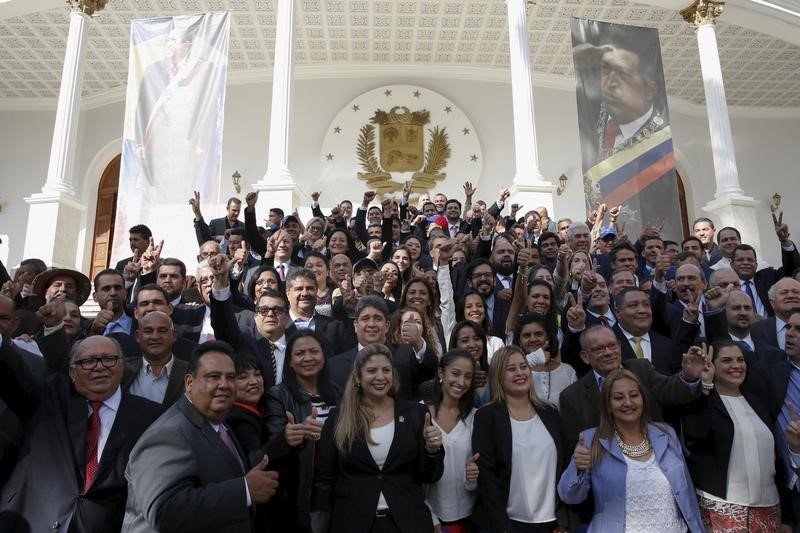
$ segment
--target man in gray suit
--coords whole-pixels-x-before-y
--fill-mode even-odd
[[[126,475],[129,485],[129,493],[122,531],[128,533],[183,531],[225,533],[244,533],[253,531],[254,505],[267,502],[274,494],[278,485],[277,473],[266,471],[268,459],[266,455],[258,465],[247,471],[247,458],[238,445],[233,434],[222,422],[233,405],[236,393],[235,371],[230,344],[219,341],[210,341],[197,346],[184,379],[186,393],[143,434],[131,453]]]

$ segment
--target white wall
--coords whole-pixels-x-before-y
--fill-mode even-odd
[[[461,108],[470,118],[480,138],[484,159],[483,174],[478,181],[478,197],[491,200],[501,185],[510,183],[514,175],[513,130],[510,86],[506,83],[414,78],[397,78],[297,80],[295,86],[291,166],[300,186],[306,192],[313,190],[315,177],[320,173],[320,150],[327,126],[344,105],[361,93],[383,85],[403,83],[417,85],[437,91]],[[745,193],[761,201],[759,231],[764,244],[774,237],[767,201],[776,190],[783,195],[786,214],[783,220],[800,229],[800,218],[791,207],[800,203],[800,193],[794,190],[800,159],[796,139],[800,137],[800,119],[736,118],[732,125],[741,180]],[[21,199],[40,190],[46,175],[54,117],[54,111],[0,112],[0,161],[1,196],[6,202],[0,217],[0,233],[9,235],[9,265],[14,266],[22,259],[22,242],[27,222],[27,204]],[[555,216],[584,216],[575,98],[571,91],[536,87],[535,106],[541,170],[545,177],[555,180],[563,172],[570,178],[564,195],[555,198]],[[253,83],[228,87],[223,152],[221,198],[235,194],[229,176],[237,169],[243,176],[243,195],[248,184],[256,181],[265,173],[270,94],[269,83]],[[86,228],[79,237],[84,260],[77,266],[88,268],[96,190],[104,165],[117,153],[116,144],[121,135],[124,104],[120,102],[82,112],[74,181],[79,200],[89,206],[83,222]],[[713,198],[715,188],[708,127],[704,116],[678,112],[673,108],[671,116],[679,168],[686,182],[690,216],[703,216],[701,207]],[[775,264],[780,256],[764,245],[765,259]],[[192,235],[190,209],[186,206],[187,237]],[[207,217],[218,216],[222,212],[209,207],[204,211]],[[325,204],[342,199],[330,198]],[[464,179],[452,175],[448,179]]]

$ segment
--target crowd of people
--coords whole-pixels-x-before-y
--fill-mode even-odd
[[[763,242],[760,248],[781,247],[781,266],[765,265],[735,227],[716,228],[710,218],[696,219],[690,236],[670,241],[657,224],[647,224],[639,236],[626,236],[620,207],[600,205],[584,220],[552,219],[544,207],[524,212],[503,188],[492,204],[475,199],[476,188],[465,182],[463,199],[412,194],[409,182],[400,197],[377,198],[374,191],[365,192],[359,206],[345,199],[325,214],[314,192],[311,219],[258,203],[258,193],[228,200],[226,216],[205,222],[199,193],[189,200],[198,247],[197,258],[161,256],[165,245],[142,223],[129,229],[132,256],[90,278],[76,270],[50,267],[37,258],[24,258],[11,276],[0,263],[0,531],[7,532],[438,532],[800,532],[800,255],[780,214],[773,216],[777,243]],[[81,307],[91,296],[100,308],[95,317],[82,316]]]

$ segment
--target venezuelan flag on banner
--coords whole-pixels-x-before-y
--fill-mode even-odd
[[[610,207],[619,205],[623,207],[621,219],[625,221],[627,235],[637,235],[645,224],[664,223],[662,237],[680,241],[682,231],[674,153],[658,35],[657,30],[572,18],[573,61],[576,75],[576,90],[583,170],[587,209],[592,209],[601,201]]]

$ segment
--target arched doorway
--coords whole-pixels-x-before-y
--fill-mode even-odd
[[[96,274],[102,270],[108,268],[114,230],[121,157],[121,154],[113,158],[104,170],[98,188],[95,221],[94,225],[90,279],[93,279]]]

